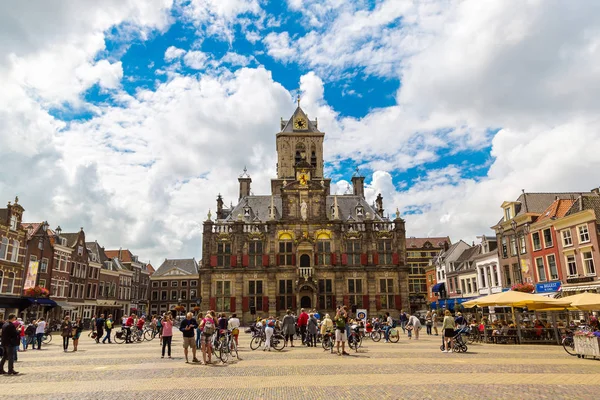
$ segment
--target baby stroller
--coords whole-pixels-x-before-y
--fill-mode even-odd
[[[453,346],[452,351],[458,353],[463,352],[467,352],[468,348],[463,338],[463,334],[468,334],[469,330],[468,326],[455,330],[453,338]],[[442,344],[439,348],[443,351],[445,350],[445,346],[444,337],[442,337]]]

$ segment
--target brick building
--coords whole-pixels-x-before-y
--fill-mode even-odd
[[[25,275],[25,268],[24,268],[26,248],[26,238],[27,232],[21,225],[24,209],[18,202],[18,198],[15,198],[14,204],[8,203],[7,207],[0,209],[0,320],[11,313],[17,313],[22,306],[22,301],[21,297]]]
[[[150,294],[150,314],[162,314],[168,311],[172,311],[179,305],[183,306],[186,311],[193,311],[194,308],[201,305],[202,300],[199,296],[199,266],[195,259],[166,259],[150,278],[151,287]],[[227,292],[230,288],[223,288]],[[228,297],[227,302],[231,302]]]

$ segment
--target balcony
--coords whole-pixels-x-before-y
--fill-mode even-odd
[[[299,269],[299,276],[305,279],[308,279],[312,277],[313,273],[313,268],[311,267],[302,267],[300,268]]]

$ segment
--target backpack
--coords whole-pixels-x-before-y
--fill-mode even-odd
[[[34,325],[30,324],[30,326],[29,324],[25,330],[25,335],[30,336],[34,335],[36,330]]]
[[[215,326],[214,321],[210,318],[204,320],[204,324],[203,333],[206,335],[210,335],[214,334],[215,330]]]
[[[275,325],[275,321],[271,319],[269,321],[268,319],[267,326],[273,328]]]
[[[342,317],[340,317],[335,320],[336,325],[336,329],[337,328],[341,330],[344,330],[346,326],[346,322],[344,318]]]

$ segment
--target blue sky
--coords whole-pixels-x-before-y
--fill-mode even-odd
[[[600,74],[594,67],[600,60],[595,42],[600,5],[506,1],[491,2],[484,8],[479,1],[293,0],[270,2],[263,0],[110,0],[100,3],[84,0],[55,6],[39,0],[32,5],[0,6],[0,85],[0,168],[11,173],[0,176],[0,196],[6,200],[19,194],[30,221],[46,220],[68,232],[83,226],[89,237],[109,247],[129,247],[143,259],[200,256],[202,222],[220,192],[228,204],[237,200],[237,177],[246,165],[253,179],[253,193],[266,193],[275,171],[275,139],[280,117],[289,118],[294,111],[296,94],[301,93],[303,110],[319,120],[319,127],[326,132],[325,155],[334,190],[343,194],[356,167],[366,176],[368,202],[382,192],[386,210],[393,214],[397,207],[407,222],[409,236],[445,236],[470,242],[497,221],[501,202],[518,197],[520,191],[586,191],[599,182],[596,150],[600,145],[596,119]],[[580,174],[582,166],[592,172]]]

